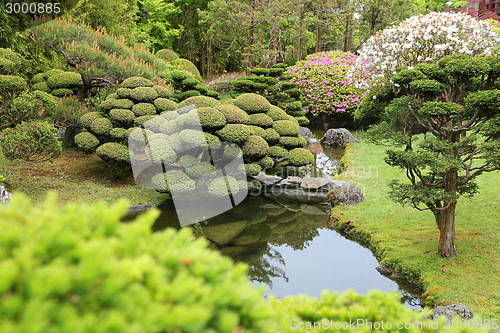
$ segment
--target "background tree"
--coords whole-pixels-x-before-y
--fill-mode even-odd
[[[460,54],[454,54],[442,58],[437,64],[420,64],[411,70],[404,70],[392,78],[395,85],[399,86],[398,97],[391,102],[384,115],[385,121],[370,130],[375,140],[389,139],[390,144],[406,146],[405,150],[388,150],[385,161],[390,165],[404,170],[411,184],[395,181],[391,183],[391,198],[402,204],[408,204],[419,210],[429,210],[433,213],[440,233],[439,244],[439,253],[444,257],[451,257],[458,254],[455,245],[455,209],[460,195],[473,196],[478,189],[473,179],[485,172],[500,170],[500,90],[496,89],[495,81],[500,77],[500,56],[476,57]],[[425,133],[425,137],[414,137],[420,133]]]

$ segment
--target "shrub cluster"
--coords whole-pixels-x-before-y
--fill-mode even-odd
[[[178,59],[172,62],[173,64],[177,64],[177,69],[167,72],[161,73],[161,76],[174,88],[174,93],[171,97],[171,99],[177,102],[181,102],[187,98],[200,95],[209,97],[219,99],[219,94],[205,86],[198,71],[194,65],[185,59]],[[193,66],[183,66],[184,60]],[[193,67],[197,71],[193,74]],[[191,68],[191,71],[188,69]]]
[[[82,79],[80,74],[75,72],[68,72],[58,69],[53,69],[46,72],[37,74],[32,79],[32,90],[37,90],[52,94],[54,96],[59,97],[70,96],[76,94],[82,84]]]

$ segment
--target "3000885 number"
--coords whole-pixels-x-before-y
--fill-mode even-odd
[[[60,13],[60,3],[34,3],[36,2],[30,3],[24,3],[26,2],[19,3],[5,3],[5,10],[7,14],[29,14],[27,13],[34,14],[56,14]]]

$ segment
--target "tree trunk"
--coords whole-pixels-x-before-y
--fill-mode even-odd
[[[440,227],[440,233],[439,246],[438,250],[442,257],[452,257],[458,255],[455,244],[455,210],[457,202],[456,197],[458,176],[457,174],[457,170],[452,170],[446,173],[445,184],[446,193],[450,196],[445,199],[441,216],[441,221],[437,223]]]
[[[262,68],[263,66],[264,57],[263,53],[263,41],[262,26],[262,22],[259,22],[259,32],[260,54],[260,58],[259,67]]]
[[[303,30],[304,12],[304,8],[300,8],[299,6],[299,23],[298,27],[297,44],[297,62],[301,61],[302,59],[302,40]]]
[[[81,75],[82,80],[82,84],[79,89],[77,93],[77,97],[79,102],[83,102],[85,98],[89,97],[88,96],[88,94],[91,88],[90,85],[90,79],[83,75]]]
[[[71,126],[67,126],[65,132],[62,142],[62,147],[65,149],[71,148],[75,134],[75,128]]]
[[[277,12],[276,14],[276,9],[274,6],[273,10],[272,27],[270,32],[269,49],[269,68],[271,68],[277,61],[277,23],[276,25],[277,18],[276,20]]]
[[[321,52],[321,44],[320,46],[321,40],[321,24],[319,20],[316,25],[316,40],[315,51],[316,53]]]
[[[346,52],[350,51],[349,50],[349,42],[350,28],[350,17],[347,17],[345,28],[344,41],[343,51]]]

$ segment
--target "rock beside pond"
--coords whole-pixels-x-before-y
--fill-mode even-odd
[[[303,179],[300,177],[292,176],[290,176],[285,179],[283,179],[275,185],[278,186],[287,186],[285,187],[292,186],[296,186],[301,184]]]
[[[458,316],[465,320],[473,318],[474,315],[472,311],[469,307],[459,303],[460,304],[453,304],[446,306],[438,306],[433,309],[433,313],[430,317],[430,319],[436,319],[441,316],[446,316],[449,320],[453,317]]]
[[[362,191],[353,183],[340,180],[334,180],[327,186],[329,190],[328,195],[328,199],[334,206],[341,205],[355,205],[360,202],[365,201]]]
[[[388,275],[392,274],[393,270],[390,268],[383,265],[380,265],[375,268],[377,271],[383,275]]]
[[[337,129],[329,129],[324,135],[321,140],[321,143],[324,145],[339,146],[337,147],[345,148],[348,143],[357,143],[361,141],[353,136],[350,131],[344,128],[339,128]]]
[[[312,138],[314,136],[312,132],[309,128],[300,126],[302,127],[299,127],[300,131],[300,135],[305,138]]]
[[[11,198],[11,194],[8,192],[4,186],[0,185],[0,203],[3,204],[8,204],[9,199]]]
[[[277,176],[266,175],[264,172],[260,172],[258,175],[253,177],[255,179],[259,180],[262,184],[263,185],[267,186],[271,186],[281,181],[282,179],[281,177]]]

